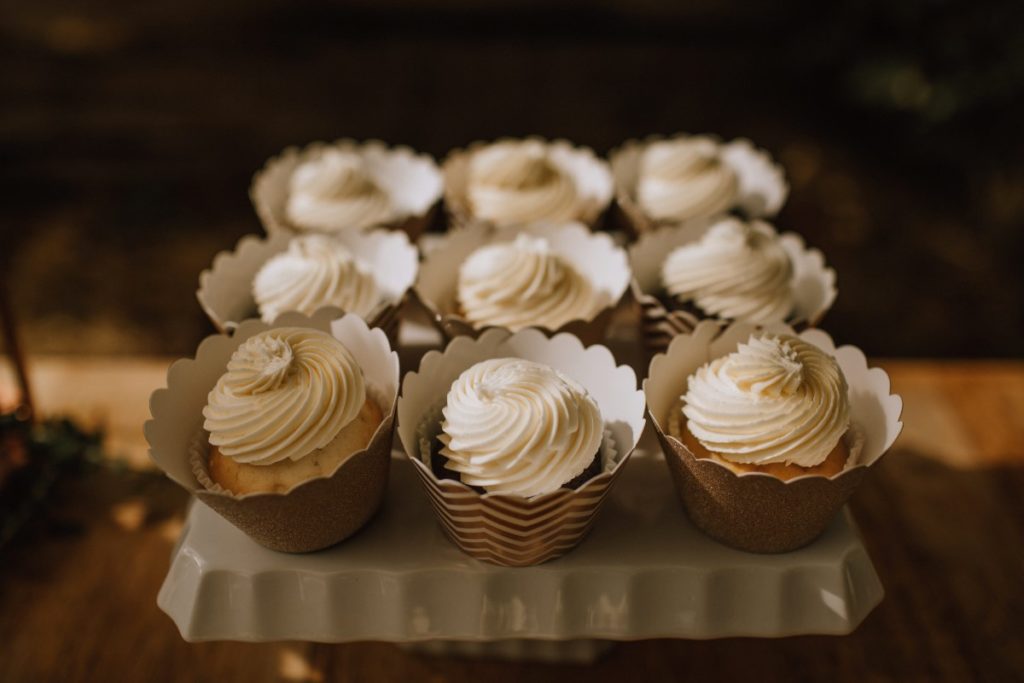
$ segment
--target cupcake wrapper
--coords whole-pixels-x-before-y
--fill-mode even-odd
[[[549,141],[536,136],[530,136],[524,140],[536,141],[548,146],[556,163],[573,175],[577,191],[583,198],[584,205],[578,220],[593,229],[598,228],[614,194],[614,184],[608,165],[589,148],[575,145],[565,140]],[[480,221],[472,215],[467,197],[469,162],[474,153],[492,144],[513,141],[512,137],[492,141],[477,141],[462,149],[453,150],[442,163],[442,169],[445,179],[445,207],[449,215],[449,222],[452,227],[458,229]]]
[[[434,456],[432,444],[438,430],[443,404],[438,404],[423,420],[417,430],[420,459],[413,457],[414,469],[426,490],[432,507],[445,534],[455,545],[474,558],[507,566],[523,566],[539,564],[559,556],[577,545],[587,534],[608,491],[620,473],[624,459],[620,460],[610,431],[605,431],[598,456],[601,461],[601,472],[575,489],[563,488],[541,497],[543,502],[512,495],[483,494],[455,479],[441,479],[434,475],[430,459]]]
[[[202,308],[218,331],[231,334],[241,320],[259,315],[252,293],[252,283],[260,269],[270,258],[286,250],[293,234],[279,233],[266,238],[250,235],[243,237],[232,252],[224,251],[216,255],[210,268],[201,273],[196,297]],[[350,249],[357,258],[369,265],[385,298],[366,318],[370,326],[383,329],[395,347],[404,301],[418,274],[419,256],[417,248],[403,235],[378,229],[360,233],[343,233],[333,237]],[[326,307],[335,312],[335,318],[344,313],[336,307]]]
[[[337,319],[324,309],[311,318],[294,313],[284,315],[271,327],[255,319],[242,322],[232,337],[213,335],[200,343],[195,359],[179,360],[168,369],[168,387],[155,391],[150,400],[152,417],[144,427],[152,459],[168,476],[261,545],[282,552],[307,552],[322,549],[345,539],[364,525],[379,507],[386,488],[395,421],[399,375],[397,354],[392,350],[381,330],[372,330],[356,315],[346,315]],[[306,481],[283,493],[256,493],[237,496],[212,483],[205,475],[205,460],[208,450],[202,426],[202,411],[208,394],[223,371],[231,354],[244,340],[264,330],[281,326],[304,326],[328,331],[345,344],[362,368],[372,395],[385,416],[367,446],[344,461],[332,475]],[[203,463],[198,473],[194,470],[197,462]]]
[[[554,251],[564,257],[600,291],[607,297],[606,305],[586,319],[571,320],[554,330],[537,327],[549,336],[563,332],[573,334],[589,345],[603,342],[614,312],[628,290],[630,278],[628,261],[623,250],[615,245],[608,235],[591,233],[580,223],[556,224],[532,224],[518,228],[496,228],[488,224],[474,223],[447,235],[427,253],[420,269],[420,278],[411,295],[447,341],[460,336],[476,337],[491,327],[475,327],[455,311],[455,296],[460,266],[473,251],[488,244],[512,240],[517,234],[524,232],[549,238]]]
[[[727,322],[712,318],[705,318],[683,308],[671,308],[653,294],[661,287],[660,276],[661,266],[668,254],[677,247],[699,239],[713,224],[714,220],[690,221],[684,226],[663,227],[643,235],[629,250],[630,263],[633,275],[631,290],[641,307],[640,331],[644,347],[650,354],[664,352],[674,337],[692,331],[702,319],[714,320],[723,326]],[[827,267],[821,250],[807,247],[802,237],[792,232],[779,234],[779,242],[788,255],[793,266],[792,281],[795,311],[788,323],[799,331],[819,325],[837,297],[836,274],[833,268]]]
[[[755,147],[751,141],[742,138],[725,143],[720,142],[722,158],[736,174],[739,184],[738,197],[732,210],[748,218],[772,217],[778,213],[790,192],[783,170],[766,151]],[[707,220],[702,218],[693,219],[678,223],[659,222],[648,217],[635,201],[641,155],[648,145],[667,138],[656,135],[640,140],[628,140],[608,155],[615,182],[616,221],[635,239],[660,227],[684,225],[694,220]],[[703,136],[717,140],[716,136]]]
[[[707,534],[731,546],[753,552],[770,553],[787,552],[807,544],[818,537],[866,475],[868,469],[891,447],[902,427],[899,417],[903,404],[899,396],[890,394],[889,378],[881,369],[869,368],[862,352],[850,345],[836,349],[830,337],[819,330],[810,330],[799,335],[836,358],[850,386],[852,440],[847,469],[831,477],[812,475],[785,481],[764,473],[754,472],[739,474],[712,459],[697,459],[677,438],[668,434],[669,412],[682,392],[689,375],[705,362],[729,353],[757,328],[737,323],[721,331],[717,324],[706,321],[699,324],[692,333],[677,336],[666,353],[657,355],[651,363],[648,378],[644,383],[650,417],[665,456],[674,486],[691,520]],[[772,326],[769,331],[792,334],[794,330],[787,326]]]
[[[398,410],[400,438],[431,501],[432,507],[446,535],[467,554],[479,560],[507,566],[535,565],[559,557],[579,543],[590,528],[605,497],[635,447],[644,426],[642,396],[635,389],[635,374],[625,366],[617,367],[608,349],[598,346],[584,347],[578,339],[564,333],[549,340],[536,330],[526,330],[513,335],[504,330],[488,330],[478,339],[460,338],[452,342],[443,353],[431,352],[424,358],[418,371],[406,375]],[[439,479],[431,470],[429,440],[438,430],[440,411],[451,383],[464,370],[482,359],[508,356],[521,357],[550,365],[584,385],[599,404],[608,433],[602,446],[603,471],[576,489],[562,489],[535,497],[480,493],[455,479]]]
[[[377,180],[388,184],[388,191],[393,197],[400,193],[401,203],[395,219],[378,227],[404,231],[413,241],[430,225],[443,193],[443,177],[436,163],[429,155],[419,154],[404,146],[388,147],[384,142],[373,140],[359,142],[349,139],[341,139],[333,143],[315,142],[302,148],[290,147],[271,159],[254,175],[250,188],[250,199],[267,233],[272,234],[280,232],[291,234],[306,232],[288,222],[285,209],[291,176],[297,166],[322,154],[326,149],[337,148],[356,151],[385,166]]]

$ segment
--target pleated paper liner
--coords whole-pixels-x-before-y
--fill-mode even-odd
[[[665,454],[669,472],[683,506],[694,523],[712,537],[738,549],[766,553],[786,552],[804,546],[820,535],[872,467],[892,445],[901,430],[902,398],[890,392],[889,377],[880,368],[869,368],[862,352],[852,345],[836,348],[831,338],[821,330],[805,330],[799,336],[836,358],[849,385],[851,432],[847,437],[852,448],[845,470],[831,477],[809,475],[785,481],[761,472],[738,473],[711,458],[698,458],[670,431],[670,412],[685,392],[689,376],[704,363],[732,352],[758,328],[737,322],[722,331],[717,323],[703,320],[692,332],[676,336],[666,352],[653,358],[644,388],[652,423]],[[783,325],[766,328],[771,332],[794,334],[793,328]]]
[[[651,354],[664,352],[675,336],[692,331],[705,316],[697,309],[676,305],[659,295],[661,288],[661,268],[664,261],[675,248],[696,241],[714,224],[715,219],[704,219],[673,227],[664,227],[645,234],[628,249],[632,273],[631,290],[641,309],[640,333],[644,347]],[[792,285],[794,296],[794,312],[787,322],[798,330],[817,326],[831,307],[837,296],[836,274],[833,268],[827,266],[821,250],[806,246],[802,237],[792,231],[779,234],[780,243],[793,265]],[[724,325],[728,321],[717,321]]]
[[[553,252],[562,257],[590,282],[603,299],[604,305],[587,318],[569,321],[554,330],[542,329],[549,336],[563,332],[573,334],[589,344],[602,342],[615,309],[629,288],[630,272],[625,250],[615,245],[609,235],[592,233],[580,223],[554,224],[535,223],[520,227],[498,228],[486,223],[475,223],[448,233],[425,257],[412,295],[447,341],[462,336],[477,336],[488,327],[477,328],[458,313],[456,298],[459,268],[472,252],[486,245],[514,240],[517,234],[524,232],[547,239]]]
[[[349,139],[341,139],[332,143],[315,142],[303,147],[289,147],[271,159],[254,175],[250,188],[250,198],[266,232],[271,235],[280,232],[292,234],[310,232],[289,222],[286,211],[291,177],[296,168],[303,163],[317,158],[330,149],[353,151],[364,157],[373,173],[374,180],[385,189],[395,210],[395,218],[379,227],[404,231],[413,241],[431,225],[444,191],[444,180],[440,169],[433,158],[404,146],[389,146],[383,142],[375,140],[360,142]]]
[[[577,545],[587,533],[617,476],[635,447],[645,425],[642,393],[636,390],[636,374],[626,366],[617,366],[609,350],[601,346],[585,347],[579,339],[565,333],[549,338],[533,329],[512,334],[505,330],[491,329],[476,339],[461,337],[450,343],[443,353],[428,352],[417,371],[406,374],[398,407],[399,437],[427,493],[442,529],[452,542],[475,559],[508,566],[534,565],[556,558]],[[454,479],[440,478],[433,472],[430,439],[420,439],[427,430],[435,435],[439,427],[431,428],[430,421],[440,422],[439,413],[451,385],[461,372],[484,359],[516,356],[542,363],[561,371],[584,386],[597,401],[609,436],[602,450],[602,472],[574,489],[564,488],[536,497],[482,493]]]
[[[253,297],[252,284],[261,267],[272,257],[286,250],[294,235],[277,233],[265,237],[247,235],[240,240],[233,251],[223,251],[216,255],[211,266],[200,274],[197,300],[218,331],[230,334],[241,320],[259,316],[257,305]],[[381,301],[366,317],[370,326],[382,328],[388,336],[392,346],[396,345],[403,304],[417,277],[419,266],[419,252],[404,233],[375,229],[364,232],[342,233],[331,236],[346,246],[356,259],[368,266],[383,297]]]
[[[241,322],[232,336],[212,335],[199,344],[195,358],[176,361],[168,371],[167,387],[154,392],[150,400],[151,418],[144,427],[152,459],[169,477],[262,546],[282,552],[310,552],[334,545],[359,530],[379,508],[387,483],[399,380],[398,358],[381,329],[370,329],[360,317],[321,310],[311,318],[295,313],[284,314],[272,326],[255,319]],[[288,326],[309,327],[330,332],[348,348],[361,368],[384,417],[367,447],[352,454],[331,475],[305,481],[286,492],[235,495],[218,487],[203,487],[193,467],[203,423],[202,411],[210,391],[224,371],[231,355],[246,339],[270,328]]]
[[[747,218],[770,218],[776,215],[783,205],[789,193],[789,187],[782,167],[776,164],[768,152],[754,146],[752,142],[741,138],[724,143],[714,136],[699,136],[710,138],[720,145],[722,159],[735,173],[739,183],[739,189],[735,204],[729,209]],[[642,156],[649,144],[668,139],[695,137],[684,133],[669,137],[654,135],[641,140],[628,140],[609,154],[609,162],[615,185],[615,221],[635,239],[658,228],[674,224],[649,218],[636,200]]]
[[[592,149],[559,139],[550,141],[536,136],[532,136],[524,139],[541,143],[549,149],[551,161],[573,177],[577,194],[581,199],[581,210],[576,219],[593,229],[598,227],[613,198],[614,186],[611,173],[607,163],[596,155]],[[481,220],[473,214],[468,198],[468,186],[470,162],[474,154],[489,145],[520,140],[511,138],[502,138],[494,141],[475,141],[465,148],[452,150],[441,164],[445,180],[444,202],[451,227],[458,229]]]

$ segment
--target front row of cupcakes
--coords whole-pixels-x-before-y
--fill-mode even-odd
[[[639,440],[648,410],[665,454],[671,477],[690,519],[711,536],[745,551],[782,552],[800,547],[821,534],[874,462],[889,448],[899,433],[901,404],[883,371],[869,368],[862,353],[853,347],[835,348],[827,334],[813,329],[798,335],[788,326],[721,325],[706,320],[653,359],[642,392],[632,369],[618,365],[609,350],[564,333],[550,337],[537,330],[488,329],[477,338],[459,336],[441,352],[427,353],[416,372],[406,374],[399,398],[398,359],[381,330],[371,330],[359,316],[324,309],[311,318],[291,312],[270,325],[258,320],[243,321],[232,336],[216,335],[201,343],[194,360],[181,360],[170,368],[167,388],[154,393],[145,430],[154,460],[176,481],[259,543],[276,550],[302,553],[335,544],[357,531],[379,507],[386,485],[395,415],[401,440],[447,536],[471,557],[506,565],[530,565],[553,559],[577,545],[590,528],[606,493]]]

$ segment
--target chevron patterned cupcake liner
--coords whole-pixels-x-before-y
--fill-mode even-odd
[[[534,565],[557,558],[579,544],[590,529],[608,493],[636,445],[645,424],[643,394],[636,389],[636,374],[626,366],[617,366],[609,350],[601,346],[584,347],[580,339],[564,333],[548,339],[539,330],[526,330],[513,334],[505,330],[490,329],[476,339],[461,337],[450,343],[443,353],[431,352],[425,356],[417,372],[407,373],[398,407],[400,439],[429,498],[438,521],[446,536],[465,553],[479,560],[507,566]],[[601,448],[601,472],[575,489],[562,488],[550,493],[532,497],[480,492],[457,480],[437,477],[432,467],[432,442],[439,429],[440,415],[449,387],[462,371],[482,360],[501,357],[519,357],[550,365],[583,385],[598,403],[607,432]]]

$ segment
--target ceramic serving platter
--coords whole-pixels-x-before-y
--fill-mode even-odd
[[[382,508],[363,530],[337,546],[311,554],[281,554],[259,546],[201,502],[194,502],[157,601],[188,641],[228,640],[245,641],[304,640],[323,642],[391,641],[425,652],[585,662],[598,655],[605,641],[674,637],[700,639],[735,636],[775,637],[802,634],[847,634],[881,601],[884,592],[848,511],[843,510],[816,542],[793,552],[776,555],[751,554],[726,547],[704,535],[690,523],[673,490],[668,470],[649,427],[586,539],[567,555],[538,566],[514,568],[491,565],[466,556],[442,534],[411,464],[399,450],[394,451],[389,486]],[[437,334],[423,321],[407,321],[402,328],[403,368],[415,368],[421,352],[438,344]],[[643,362],[632,338],[615,345],[616,357],[638,366]]]

